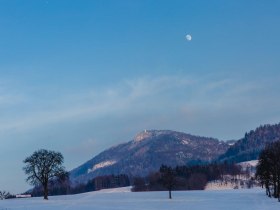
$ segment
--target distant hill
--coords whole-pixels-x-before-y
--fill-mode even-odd
[[[218,160],[223,161],[240,162],[258,159],[259,154],[260,152],[265,146],[268,143],[280,140],[280,122],[279,124],[271,125],[264,125],[259,127],[254,130],[252,130],[248,133],[245,134],[244,138],[241,139],[231,146],[226,152],[226,153],[221,155],[218,159]]]
[[[153,171],[157,171],[162,164],[173,166],[195,163],[208,162],[218,158],[221,154],[225,153],[233,142],[228,143],[212,138],[203,137],[167,130],[148,130],[137,134],[133,140],[110,148],[106,150],[98,155],[70,172],[71,181],[83,183],[97,176],[111,174],[125,174],[135,176],[143,176],[148,174]]]
[[[265,125],[260,127],[245,134],[244,138],[237,141],[233,140],[224,142],[213,138],[196,136],[180,132],[165,130],[150,130],[141,132],[136,135],[134,139],[128,142],[109,148],[85,163],[74,169],[70,173],[70,177],[73,182],[83,183],[94,177],[98,176],[114,174],[125,174],[133,176],[144,176],[149,174],[150,172],[157,171],[162,164],[173,166],[179,165],[194,164],[215,161],[221,161],[240,162],[258,159],[260,151],[264,148],[267,143],[280,140],[280,123],[273,125]]]

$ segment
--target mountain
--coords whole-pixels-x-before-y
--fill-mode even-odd
[[[260,152],[264,148],[267,143],[270,143],[275,141],[280,140],[280,122],[279,124],[271,125],[264,125],[259,127],[254,130],[252,130],[248,133],[246,133],[244,137],[231,146],[227,151],[218,158],[218,160],[223,161],[228,160],[226,161],[235,162],[240,162],[258,159]]]
[[[158,170],[162,164],[173,166],[180,165],[184,165],[188,163],[203,162],[208,162],[216,158],[227,151],[230,146],[228,143],[212,138],[203,137],[167,130],[145,130],[135,136],[133,140],[110,148],[78,167],[74,169],[70,172],[70,177],[72,181],[80,183],[86,182],[90,179],[100,175],[117,174],[125,174],[135,176],[141,176],[148,175],[150,172]]]
[[[237,141],[233,140],[224,142],[213,138],[202,137],[174,131],[166,130],[150,130],[141,132],[136,135],[134,139],[128,142],[109,148],[93,158],[70,172],[70,177],[72,181],[79,183],[83,183],[97,176],[113,174],[125,174],[135,176],[144,176],[153,171],[157,171],[162,164],[173,166],[180,165],[199,163],[214,161],[221,161],[240,162],[258,159],[259,154],[266,144],[275,141],[280,140],[280,123],[273,125],[264,125],[252,130],[241,139]]]

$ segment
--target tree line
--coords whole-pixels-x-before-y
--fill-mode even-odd
[[[275,141],[277,142],[271,143],[266,145],[265,149],[260,153],[259,160],[256,171],[256,177],[260,182],[262,186],[266,189],[266,192],[267,196],[271,197],[278,198],[278,201],[280,201],[280,141]]]
[[[128,176],[123,174],[119,174],[121,175],[113,175],[99,176],[94,178],[90,180],[86,183],[71,183],[70,179],[59,180],[61,179],[56,179],[50,180],[49,184],[48,185],[48,191],[49,195],[53,196],[54,195],[62,195],[75,194],[82,193],[104,189],[108,189],[113,188],[130,186],[130,180]],[[34,187],[31,193],[34,197],[42,196],[44,192],[42,185],[39,185]]]
[[[86,183],[71,183],[68,174],[62,165],[63,161],[63,157],[61,153],[42,149],[35,152],[24,160],[25,166],[23,169],[28,176],[27,181],[35,186],[31,192],[32,196],[44,196],[44,199],[48,199],[48,195],[60,195],[81,193],[103,189],[130,186],[130,177],[124,174],[118,175],[111,175],[95,177]],[[208,182],[214,180],[221,179],[225,174],[233,176],[233,177],[241,173],[241,167],[231,163],[225,162],[222,164],[214,163],[202,165],[184,166],[178,166],[174,168],[167,166],[161,166],[158,172],[152,173],[146,177],[135,177],[133,180],[133,191],[155,191],[168,189],[170,199],[172,190],[203,190]]]
[[[203,190],[208,182],[216,180],[222,180],[227,176],[236,181],[238,176],[242,175],[246,175],[246,172],[242,171],[242,167],[231,162],[214,163],[195,165],[189,165],[173,167],[162,165],[159,170],[144,177],[137,177],[131,178],[124,174],[101,176],[93,178],[86,183],[71,183],[68,174],[62,165],[63,161],[63,156],[58,152],[43,150],[38,150],[24,160],[25,166],[23,169],[28,176],[27,181],[35,186],[30,193],[34,196],[44,196],[44,199],[48,199],[48,195],[61,195],[81,193],[103,189],[122,187],[133,185],[132,191],[162,191],[167,189],[169,192],[169,198],[172,198],[171,193],[172,190]],[[280,199],[280,141],[267,145],[260,155],[256,171],[256,178],[266,190],[268,196]],[[12,197],[5,192],[1,192],[0,199]]]
[[[133,180],[133,186],[132,191],[156,191],[169,190],[169,198],[171,198],[171,190],[203,190],[208,182],[210,181],[223,179],[223,175],[229,175],[233,177],[233,178],[244,173],[239,165],[232,163],[225,162],[223,163],[214,163],[201,165],[185,166],[178,166],[173,168],[169,166],[163,165],[160,167],[159,171],[152,173],[146,177],[135,177]]]

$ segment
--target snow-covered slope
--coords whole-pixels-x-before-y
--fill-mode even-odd
[[[206,191],[182,191],[173,193],[173,199],[169,201],[167,192],[149,192],[135,193],[129,192],[129,188],[122,188],[118,189],[113,189],[68,196],[60,196],[50,197],[50,200],[45,201],[41,198],[16,199],[0,201],[0,209],[3,210],[90,210],[94,209],[99,210],[158,210],[181,210],[185,209],[198,210],[262,210],[279,210],[279,202],[275,199],[268,198],[265,194],[263,190],[259,189],[241,190]]]
[[[238,163],[241,167],[242,172],[243,170],[243,175],[240,175],[235,177],[228,175],[224,175],[222,180],[217,180],[207,183],[205,190],[220,190],[242,188],[246,188],[251,187],[255,185],[255,183],[250,179],[255,177],[256,167],[258,163],[258,160],[250,160],[252,161],[247,161]]]
[[[258,160],[250,160],[252,161],[248,161],[237,163],[240,165],[245,168],[248,167],[256,167],[258,163]]]

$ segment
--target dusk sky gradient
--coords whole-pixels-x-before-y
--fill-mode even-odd
[[[8,190],[12,193],[19,193],[31,188],[25,181],[26,177],[22,169],[24,158],[41,148],[59,151],[64,155],[66,169],[71,170],[111,146],[131,140],[139,132],[145,129],[166,129],[180,131],[196,135],[213,137],[223,140],[240,139],[247,132],[262,124],[280,123],[280,1],[250,0],[200,0],[196,1],[180,0],[45,0],[0,0],[0,152],[0,165],[1,171],[0,190]],[[191,41],[186,40],[187,33],[193,37]]]

